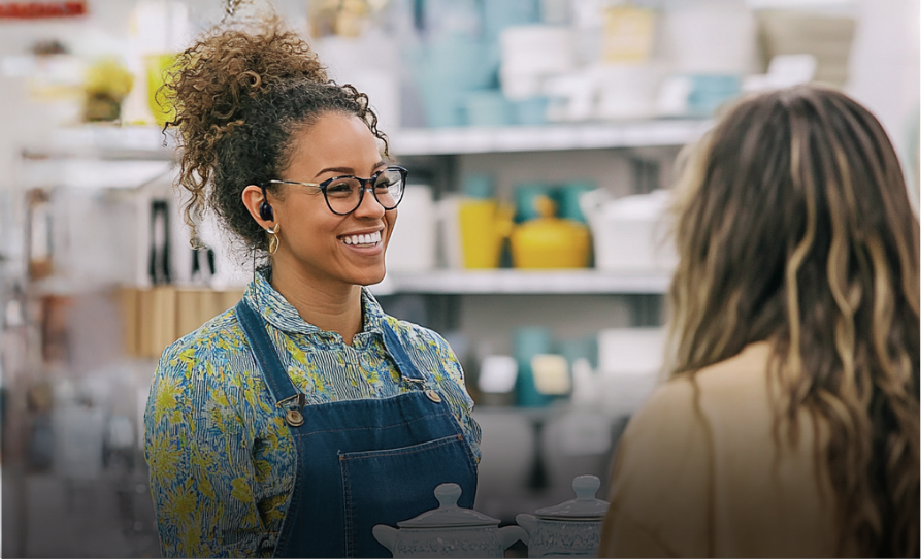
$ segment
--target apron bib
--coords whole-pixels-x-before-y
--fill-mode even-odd
[[[237,316],[263,374],[274,405],[287,411],[285,416],[297,448],[295,484],[274,552],[274,557],[390,557],[390,552],[373,538],[371,528],[377,524],[395,525],[438,507],[433,488],[442,483],[457,483],[463,490],[458,506],[469,508],[473,505],[477,482],[477,469],[474,458],[447,403],[414,365],[388,322],[383,321],[385,347],[398,368],[403,382],[416,388],[409,392],[387,398],[338,401],[304,406],[304,395],[298,392],[280,361],[267,334],[264,320],[248,305],[241,300],[236,307]]]

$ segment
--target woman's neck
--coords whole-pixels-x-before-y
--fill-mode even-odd
[[[304,321],[323,330],[340,334],[347,345],[351,345],[354,337],[362,328],[363,322],[360,286],[343,284],[336,282],[318,282],[317,279],[284,267],[277,267],[272,270],[271,285],[279,293],[293,306]]]

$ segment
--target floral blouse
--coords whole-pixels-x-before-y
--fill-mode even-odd
[[[296,448],[282,415],[272,404],[259,367],[232,308],[165,349],[154,378],[145,413],[145,447],[163,557],[253,557],[271,556],[295,480]],[[381,324],[386,320],[394,328],[416,365],[439,386],[458,422],[475,458],[479,460],[480,428],[470,416],[472,402],[465,390],[463,372],[447,341],[433,331],[386,315],[367,289],[362,292],[363,328],[348,347],[339,335],[306,323],[290,303],[259,274],[244,294],[244,300],[260,311],[283,366],[287,369],[295,386],[306,395],[308,405],[348,399],[386,398],[404,392],[397,369],[385,350]]]

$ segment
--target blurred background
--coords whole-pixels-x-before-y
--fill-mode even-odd
[[[272,0],[275,10],[306,35],[338,83],[351,83],[368,94],[396,159],[410,170],[410,182],[388,253],[388,276],[372,290],[390,314],[433,328],[446,336],[462,362],[483,431],[483,459],[475,508],[508,524],[517,515],[572,498],[572,477],[591,472],[607,487],[611,457],[626,420],[654,387],[662,363],[665,293],[675,261],[663,213],[679,150],[707,130],[723,105],[747,93],[810,82],[843,89],[877,113],[903,160],[913,199],[917,201],[919,141],[919,4],[911,0]],[[0,420],[2,428],[2,556],[44,557],[154,557],[160,554],[142,450],[142,413],[159,355],[168,344],[234,304],[253,273],[251,255],[228,240],[213,221],[204,226],[205,251],[192,251],[172,185],[175,178],[174,139],[160,130],[171,112],[154,95],[172,58],[193,36],[225,17],[221,0],[87,0],[64,2],[0,2]],[[236,18],[265,7],[242,0]]]

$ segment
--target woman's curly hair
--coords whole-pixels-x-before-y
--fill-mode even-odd
[[[321,115],[331,112],[355,115],[366,123],[374,136],[382,141],[385,156],[389,150],[386,136],[377,130],[377,117],[369,105],[367,96],[350,85],[338,85],[327,77],[326,70],[303,37],[286,27],[276,15],[263,19],[255,28],[216,26],[196,39],[166,72],[166,80],[161,92],[173,105],[176,117],[166,125],[179,130],[180,167],[179,184],[191,193],[191,198],[184,206],[185,220],[192,230],[192,247],[199,248],[197,225],[206,208],[214,210],[227,228],[258,249],[266,250],[266,237],[241,200],[242,191],[249,185],[263,185],[286,169],[293,149],[290,139],[292,134],[314,123]]]

